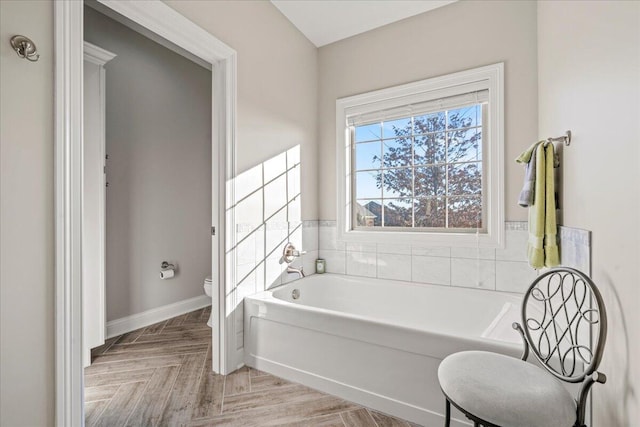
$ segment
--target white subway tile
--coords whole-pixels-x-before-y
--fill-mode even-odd
[[[400,280],[407,281],[411,281],[411,256],[407,255],[389,254],[381,254],[383,253],[377,255],[377,274],[378,278]]]
[[[357,276],[376,277],[376,254],[368,252],[346,252],[346,274]]]
[[[376,244],[374,243],[346,242],[346,248],[347,252],[360,252],[375,253],[376,251]]]
[[[255,280],[252,276],[254,273],[255,267],[255,263],[243,264],[238,264],[236,268],[236,279],[238,283],[236,287],[241,283],[247,280],[251,280],[255,282]]]
[[[255,237],[256,263],[261,261],[266,257],[265,251],[266,225],[262,225],[254,231],[253,234]]]
[[[302,251],[304,250],[303,241],[303,234],[302,223],[299,222],[295,223],[289,223],[289,233],[287,241],[294,245],[297,250]]]
[[[408,244],[383,244],[377,243],[377,253],[397,254],[406,255],[411,255],[411,246]]]
[[[283,271],[283,265],[285,264],[280,264],[278,258],[271,258],[265,260],[265,285],[266,289],[271,287],[280,285],[282,283],[281,279],[281,275]]]
[[[244,297],[255,294],[257,292],[256,288],[255,271],[250,271],[252,272],[242,278],[235,291],[237,300],[236,300],[240,305]]]
[[[468,287],[495,290],[495,261],[458,258],[451,258],[451,284],[454,286]]]
[[[496,249],[496,260],[513,261],[518,261],[523,262],[527,260],[527,252],[528,232],[524,231],[506,230],[505,249]]]
[[[243,264],[252,263],[255,265],[257,260],[256,233],[251,233],[236,245],[236,264]]]
[[[496,261],[496,290],[510,292],[524,293],[532,282],[537,276],[537,271],[529,266],[527,262],[507,261]]]
[[[341,251],[321,249],[320,252],[320,257],[326,260],[326,270],[328,273],[345,274],[346,270],[346,255],[345,251]]]
[[[451,259],[443,257],[413,256],[412,259],[412,281],[417,282],[444,285],[451,285]]]
[[[316,259],[319,258],[319,253],[316,249],[316,251],[309,251],[303,255],[302,260],[305,275],[310,275],[315,274],[315,267]]]
[[[572,241],[567,241],[565,242],[561,242],[560,253],[562,265],[574,268],[586,274],[590,274],[590,247],[582,244],[576,243]]]
[[[574,228],[573,227],[559,226],[559,234],[561,241],[568,242],[572,242],[581,245],[587,246],[591,246],[591,232],[587,230]]]
[[[266,239],[265,244],[266,256],[269,257],[281,256],[283,247],[288,235],[288,223],[286,219],[286,210],[283,210],[271,218],[266,224],[266,233],[265,231]]]
[[[320,226],[319,229],[319,250],[345,250],[345,242],[337,242],[336,235],[337,237],[337,230],[335,226]]]
[[[260,292],[265,290],[266,289],[265,282],[265,261],[261,260],[255,268],[256,291],[256,292]]]
[[[313,251],[317,251],[319,248],[319,227],[310,227],[304,226],[302,229],[302,249],[308,252]]]
[[[412,255],[426,256],[445,257],[451,257],[451,247],[438,247],[434,246],[432,247],[412,246]]]
[[[494,260],[496,256],[496,250],[492,248],[464,247],[451,247],[451,257],[454,258],[478,259],[489,260]]]
[[[264,221],[263,212],[263,205],[262,192],[256,192],[239,202],[234,209],[235,215],[235,224],[243,228],[244,231],[250,231],[251,228],[259,225]]]

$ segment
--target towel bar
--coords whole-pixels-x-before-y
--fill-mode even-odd
[[[571,130],[567,130],[569,131],[566,131],[565,135],[558,137],[551,137],[547,138],[547,142],[564,142],[565,145],[568,146],[570,145],[572,136]]]

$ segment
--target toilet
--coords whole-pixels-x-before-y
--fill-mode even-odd
[[[204,288],[205,294],[209,297],[213,296],[212,295],[212,280],[211,276],[207,276],[204,282]],[[207,323],[208,327],[212,327],[212,315],[211,313]]]

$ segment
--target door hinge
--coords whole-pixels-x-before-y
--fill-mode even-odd
[[[215,236],[215,228],[213,225],[211,228],[211,235],[214,236]]]

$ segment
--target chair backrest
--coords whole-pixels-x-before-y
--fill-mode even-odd
[[[522,305],[522,316],[525,338],[536,358],[550,373],[562,380],[574,383],[581,382],[588,376],[595,372],[601,360],[607,333],[607,320],[605,308],[600,292],[590,278],[580,271],[566,267],[560,267],[548,271],[540,275],[531,285],[525,295]]]

